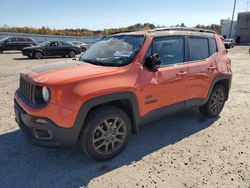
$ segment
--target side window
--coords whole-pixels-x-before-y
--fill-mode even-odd
[[[161,65],[163,66],[180,63],[184,62],[184,37],[174,36],[170,36],[172,37],[161,37],[153,39],[152,54],[157,53],[160,55]]]
[[[16,38],[14,37],[10,38],[6,41],[9,42],[16,42]]]
[[[193,37],[189,37],[189,60],[192,61],[205,59],[209,57],[209,52],[208,39],[206,38]]]
[[[209,39],[210,51],[210,55],[212,55],[217,52],[218,52],[217,46],[215,38],[211,38]]]
[[[25,42],[25,38],[17,38],[17,42]]]
[[[52,46],[58,46],[58,42],[56,41],[54,42],[53,42],[49,45]]]
[[[62,41],[60,41],[61,45],[64,46],[70,46],[70,44],[66,42]]]

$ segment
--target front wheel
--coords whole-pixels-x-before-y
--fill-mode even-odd
[[[43,57],[43,53],[39,51],[35,52],[33,57],[36,59],[41,59]]]
[[[225,89],[222,85],[219,85],[215,86],[206,104],[205,105],[200,107],[200,112],[207,117],[215,117],[219,115],[223,108],[226,100],[226,93]]]
[[[122,110],[113,106],[103,106],[92,111],[88,118],[86,123],[81,133],[80,140],[80,148],[84,151],[86,155],[97,160],[107,160],[112,158],[118,155],[125,147],[129,139],[131,132],[131,124],[130,119],[126,113]]]

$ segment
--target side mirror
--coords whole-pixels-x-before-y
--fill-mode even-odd
[[[154,54],[146,58],[145,61],[144,66],[149,69],[152,70],[156,70],[160,67],[161,63],[159,54],[157,53]]]

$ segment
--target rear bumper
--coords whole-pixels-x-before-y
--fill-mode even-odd
[[[15,100],[14,103],[15,119],[21,129],[24,133],[29,142],[35,145],[47,147],[71,148],[75,146],[78,139],[79,134],[79,130],[74,128],[63,128],[59,127],[49,119],[39,117],[35,117],[28,114],[22,108]]]

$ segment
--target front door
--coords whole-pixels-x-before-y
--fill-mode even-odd
[[[156,72],[151,71],[144,67],[141,72],[141,81],[142,85],[141,96],[141,103],[142,115],[145,116],[151,117],[150,113],[158,117],[172,111],[182,110],[184,106],[187,95],[187,86],[188,66],[185,62],[185,37],[179,36],[170,36],[164,37],[154,38],[150,51],[147,55],[151,55],[157,53],[160,55],[161,65]]]
[[[50,43],[50,44],[46,46],[45,51],[47,56],[56,56],[60,55],[60,46],[59,42],[55,41],[53,42]]]

